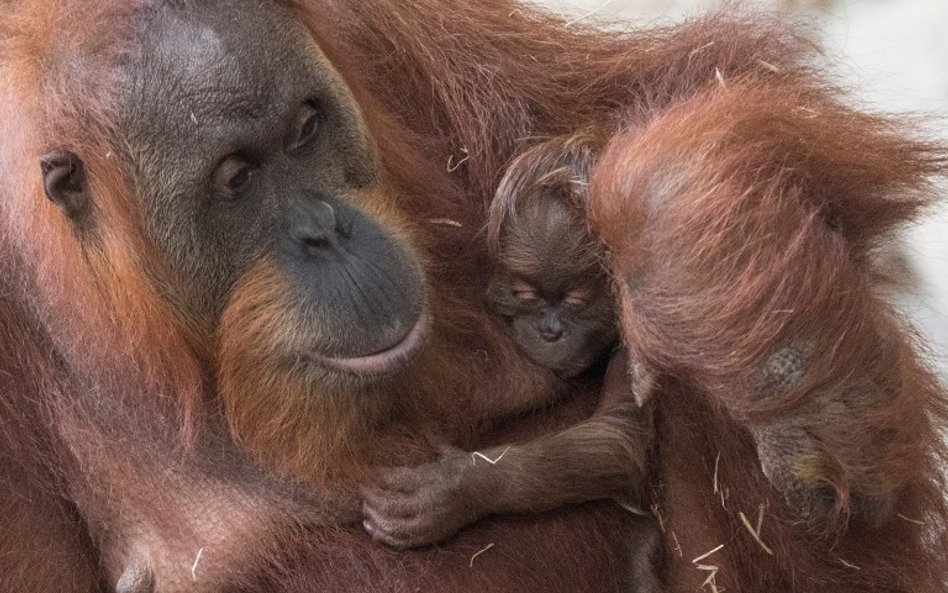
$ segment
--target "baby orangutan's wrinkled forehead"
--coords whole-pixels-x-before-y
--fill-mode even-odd
[[[578,284],[591,281],[601,274],[601,266],[598,255],[599,249],[589,231],[581,214],[551,196],[549,200],[531,200],[509,214],[505,221],[501,235],[501,261],[511,273],[525,278],[542,279],[543,283],[560,290],[566,290]]]

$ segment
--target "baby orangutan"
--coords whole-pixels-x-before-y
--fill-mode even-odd
[[[452,449],[436,462],[418,467],[384,470],[379,477],[381,490],[366,490],[365,525],[374,538],[398,548],[435,543],[484,515],[539,512],[567,504],[610,498],[641,505],[646,493],[645,465],[651,437],[651,417],[642,407],[651,387],[640,381],[634,398],[624,348],[616,351],[617,333],[613,296],[600,259],[601,249],[588,230],[582,208],[587,174],[596,153],[595,138],[585,134],[546,141],[523,153],[508,169],[491,208],[489,234],[497,265],[486,296],[490,307],[506,320],[515,340],[530,359],[568,381],[592,368],[606,369],[599,406],[592,417],[563,431],[526,443],[500,446],[472,454]],[[658,592],[664,544],[656,525],[643,518],[635,536],[642,541],[633,560],[635,592]]]
[[[496,263],[487,298],[492,309],[507,321],[515,340],[530,359],[565,379],[577,376],[604,359],[614,348],[618,337],[614,297],[602,261],[603,248],[586,226],[585,209],[586,182],[600,147],[600,138],[590,131],[574,135],[558,137],[539,144],[526,151],[511,164],[499,186],[489,214],[488,241]],[[629,377],[622,381],[626,392],[631,378],[634,401],[641,407],[652,393],[652,375],[643,366],[617,354],[613,355],[617,365],[629,364]]]

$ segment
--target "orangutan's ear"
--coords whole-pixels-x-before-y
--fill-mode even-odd
[[[43,156],[41,160],[41,166],[46,196],[54,203],[72,220],[76,220],[82,217],[89,209],[89,196],[84,164],[81,158],[71,151],[63,149],[56,149]]]

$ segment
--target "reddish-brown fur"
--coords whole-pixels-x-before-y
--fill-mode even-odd
[[[847,110],[827,96],[749,76],[710,88],[613,138],[593,175],[590,197],[591,219],[610,251],[622,308],[621,326],[632,357],[677,380],[659,397],[662,421],[658,439],[667,529],[681,549],[672,572],[675,589],[694,579],[693,557],[725,545],[702,564],[717,566],[715,585],[727,590],[876,591],[942,591],[945,583],[944,487],[939,470],[944,448],[937,430],[945,418],[943,392],[921,360],[903,323],[878,294],[872,252],[886,235],[928,203],[926,179],[943,167],[942,157],[925,143],[907,140],[888,121]],[[799,429],[814,447],[789,460],[793,474],[810,489],[825,488],[835,496],[835,507],[802,520],[761,476],[747,435]],[[811,354],[798,378],[783,389],[761,392],[759,374],[781,347],[800,344]],[[738,513],[763,522],[759,546]],[[765,563],[774,571],[766,574],[751,567]]]
[[[386,390],[393,409],[350,430],[339,460],[297,435],[288,419],[307,408],[261,410],[257,424],[240,421],[239,398],[220,404],[215,351],[241,345],[209,338],[154,290],[163,265],[144,235],[132,191],[134,180],[113,155],[111,88],[138,11],[150,3],[112,0],[17,0],[4,7],[0,23],[0,188],[0,455],[17,461],[4,472],[0,496],[3,524],[0,589],[29,593],[97,591],[113,585],[124,567],[140,562],[154,567],[160,591],[260,590],[525,591],[617,591],[630,544],[622,539],[627,513],[608,506],[583,506],[549,515],[476,525],[440,551],[399,554],[374,545],[361,531],[336,525],[354,518],[347,488],[367,462],[421,461],[431,456],[422,434],[446,432],[472,448],[573,423],[590,409],[588,398],[505,424],[500,421],[547,403],[554,380],[522,358],[481,305],[488,261],[479,229],[503,164],[535,136],[560,135],[591,124],[636,129],[619,138],[599,171],[603,189],[592,214],[614,257],[615,277],[625,279],[625,239],[614,222],[632,215],[624,180],[641,178],[633,164],[649,162],[628,141],[654,120],[654,137],[694,147],[671,122],[714,133],[747,104],[738,80],[776,100],[767,113],[803,122],[796,106],[825,111],[820,129],[803,128],[816,143],[795,144],[786,129],[754,155],[771,171],[786,164],[786,147],[799,176],[831,203],[852,254],[829,261],[858,281],[851,330],[838,332],[846,315],[821,309],[811,320],[857,347],[851,358],[864,370],[871,341],[864,325],[893,333],[903,390],[893,406],[857,421],[860,430],[915,428],[906,442],[897,437],[873,469],[905,491],[898,510],[913,521],[893,522],[885,533],[849,530],[832,549],[794,524],[765,483],[740,423],[781,416],[805,400],[805,395],[764,405],[715,391],[695,392],[669,384],[660,396],[661,509],[670,549],[679,541],[688,557],[673,556],[673,591],[695,591],[707,574],[686,561],[723,543],[727,548],[703,563],[721,565],[718,581],[732,591],[808,590],[925,592],[944,589],[944,517],[933,456],[942,449],[930,425],[943,425],[943,394],[910,351],[907,336],[874,297],[865,255],[879,235],[915,212],[916,201],[889,201],[894,191],[923,189],[925,176],[938,170],[919,145],[836,104],[803,62],[810,47],[771,23],[711,18],[676,29],[618,34],[567,27],[556,18],[502,1],[301,0],[290,3],[354,91],[390,175],[391,200],[380,212],[428,257],[435,335],[413,370]],[[80,242],[40,188],[39,155],[61,145],[84,158],[103,231],[93,241]],[[744,157],[729,159],[727,149],[710,161],[686,158],[687,172],[732,171],[741,180],[757,169]],[[773,325],[754,331],[759,340],[729,359],[710,352],[707,364],[729,373],[773,343]],[[767,493],[772,499],[761,536],[777,554],[768,558],[733,518],[736,509],[752,518]],[[719,85],[719,77],[738,92],[720,94],[719,111],[686,100]],[[306,436],[338,429],[332,414],[315,414]],[[731,489],[726,512],[711,487],[719,451],[718,484]],[[781,232],[805,227],[810,219],[797,208]],[[662,172],[669,149],[665,144],[648,151]],[[265,467],[261,468],[234,446],[229,429]],[[845,133],[869,152],[854,155],[840,139]],[[771,128],[751,119],[748,130],[756,138]],[[264,296],[251,291],[235,296],[253,301]],[[893,466],[896,454],[916,462]]]

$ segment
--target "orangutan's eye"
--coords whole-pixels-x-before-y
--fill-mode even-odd
[[[519,302],[527,304],[535,302],[539,299],[539,295],[536,289],[528,283],[521,280],[514,280],[511,285],[511,293]]]
[[[291,139],[288,145],[288,150],[291,152],[299,150],[309,145],[317,135],[320,125],[320,113],[316,107],[314,99],[306,102],[297,117],[296,122]]]
[[[255,169],[249,162],[237,155],[231,155],[222,160],[213,174],[213,185],[214,193],[219,199],[227,201],[237,198],[250,181]]]

